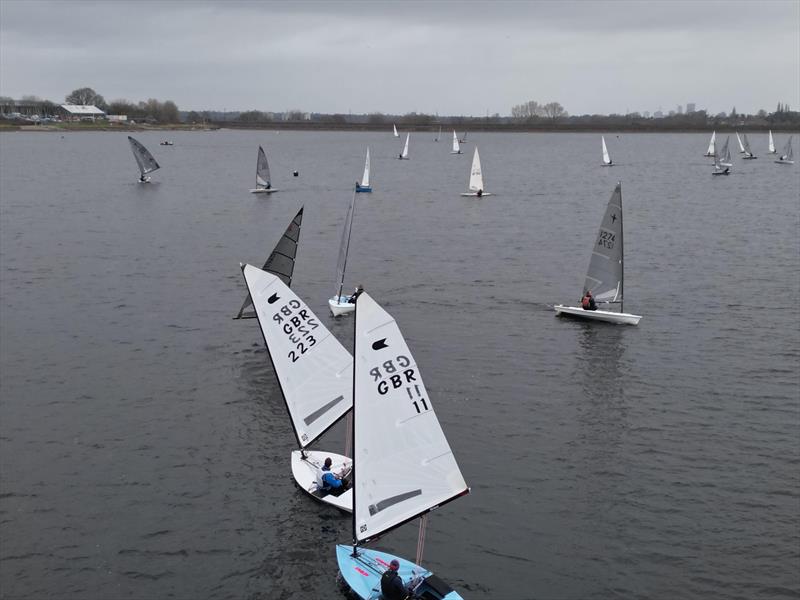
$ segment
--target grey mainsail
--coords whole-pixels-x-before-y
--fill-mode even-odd
[[[356,194],[354,190],[352,199],[347,212],[342,237],[337,268],[337,289],[336,298],[341,297],[342,292],[349,249],[355,202]]]
[[[623,228],[621,182],[615,188],[607,205],[606,209],[592,253],[583,289],[583,293],[591,291],[597,302],[616,303],[622,304],[623,298]]]
[[[793,159],[792,136],[790,136],[782,152],[780,159],[785,162],[792,161]]]
[[[303,214],[303,207],[301,207],[262,267],[264,271],[274,274],[285,283],[290,288],[292,279]],[[238,314],[234,319],[256,318],[256,313],[249,292]]]
[[[720,163],[731,163],[731,157],[729,147],[729,141],[730,139],[728,135],[720,153]]]
[[[129,135],[128,137],[131,147],[142,177],[146,174],[154,171],[160,168],[160,166],[149,151],[139,142]]]
[[[746,156],[751,157],[755,156],[754,155],[751,150],[750,144],[746,134],[744,132],[742,135],[742,142],[745,152]]]
[[[259,145],[257,162],[256,183],[256,188],[271,189],[271,180],[268,162],[263,148]]]

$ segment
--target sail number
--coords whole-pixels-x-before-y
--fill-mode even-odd
[[[613,249],[615,241],[615,233],[607,231],[601,231],[598,241],[598,245],[602,246],[608,249]]]
[[[369,373],[373,378],[373,382],[377,384],[377,390],[380,395],[386,395],[390,390],[405,387],[408,396],[417,413],[421,413],[430,409],[428,402],[422,395],[421,387],[416,377],[415,368],[410,368],[411,360],[402,354],[393,359],[387,360],[380,365],[372,368]]]
[[[294,348],[288,352],[288,358],[294,363],[313,346],[318,342],[311,332],[319,326],[318,322],[308,314],[308,310],[297,299],[293,299],[281,306],[273,316],[273,320],[278,324]]]

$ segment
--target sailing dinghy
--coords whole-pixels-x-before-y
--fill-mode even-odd
[[[160,166],[149,151],[139,142],[132,137],[128,136],[129,143],[140,171],[139,183],[147,183],[152,179],[146,175],[160,168]]]
[[[362,600],[380,599],[380,579],[395,559],[399,564],[398,572],[407,586],[413,578],[413,597],[431,600],[461,600],[461,596],[421,564],[427,513],[470,492],[468,488],[432,406],[418,367],[394,318],[365,292],[356,301],[353,383],[353,477],[354,485],[352,530],[353,544],[337,545],[336,550],[341,582]],[[365,544],[421,516],[417,555],[415,563],[384,552],[365,548]]]
[[[723,167],[732,167],[732,161],[730,152],[729,145],[730,136],[728,136],[719,154],[719,165]]]
[[[249,191],[252,193],[272,193],[279,190],[272,188],[269,166],[266,155],[262,147],[259,145],[257,158],[256,181],[256,188]]]
[[[715,142],[716,132],[714,131],[713,130],[712,134],[708,147],[707,151],[704,155],[704,156],[709,157],[713,157],[715,152]]]
[[[399,138],[399,134],[396,128],[396,125],[393,124],[393,135],[395,138]]]
[[[469,181],[469,191],[467,192],[461,193],[461,196],[474,196],[479,197],[493,195],[490,193],[484,191],[484,186],[480,159],[477,145],[474,152]]]
[[[462,144],[467,143],[467,134],[466,130],[462,138],[459,139],[459,142],[462,143]]]
[[[354,193],[346,215],[342,236],[337,267],[337,286],[335,295],[328,300],[330,310],[334,317],[351,312],[355,311],[355,305],[351,300],[351,296],[343,295],[343,287],[350,243],[355,204],[355,193]]]
[[[602,151],[603,159],[602,157],[603,166],[613,166],[613,162],[610,156],[603,136],[601,136],[602,146]]]
[[[403,160],[409,160],[409,145],[410,133],[407,133],[407,136],[405,142],[404,147],[402,151],[398,156],[398,159]]]
[[[272,362],[300,449],[291,453],[291,467],[297,485],[315,499],[347,512],[352,512],[352,487],[339,495],[327,494],[322,491],[322,467],[327,457],[332,459],[331,472],[349,471],[353,461],[344,455],[316,450],[308,450],[308,446],[318,439],[352,408],[352,357],[309,308],[278,276],[250,265],[241,265],[270,358]]]
[[[460,150],[459,141],[456,133],[454,129],[453,133],[451,154],[462,154],[462,151]]]
[[[739,136],[738,132],[735,132],[736,134],[738,144],[740,149],[739,152],[742,154],[746,152],[740,136]]]
[[[792,139],[791,135],[783,150],[781,155],[778,160],[774,161],[777,164],[782,164],[793,165],[794,163],[793,156]]]
[[[366,157],[364,171],[362,179],[360,184],[356,182],[355,192],[373,192],[370,183],[370,156],[369,147],[367,147]]]
[[[291,287],[292,278],[303,215],[303,208],[302,206],[285,231],[283,235],[262,267],[262,270],[273,274],[279,277],[287,287]],[[256,318],[256,313],[249,292],[235,319],[243,319]]]
[[[769,131],[768,153],[773,154],[777,154],[777,152],[774,141],[772,132],[770,129]]]
[[[746,133],[742,133],[742,142],[744,149],[744,155],[741,159],[746,160],[757,159],[757,156],[754,155],[751,149]]]
[[[714,162],[714,170],[712,171],[712,175],[729,175],[731,166],[730,164],[723,165],[721,162],[720,157],[723,153],[717,153],[715,147]]]
[[[623,312],[623,288],[624,276],[623,253],[623,220],[621,183],[618,183],[613,192],[607,206],[592,253],[583,288],[583,296],[588,291],[592,292],[597,302],[603,304],[619,304],[619,312],[608,310],[586,310],[579,306],[570,306],[556,305],[554,308],[558,316],[569,316],[618,324],[637,325],[642,316]]]
[[[441,137],[442,129],[440,125],[438,133],[435,138],[434,141],[438,143]]]

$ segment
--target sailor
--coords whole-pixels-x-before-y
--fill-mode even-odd
[[[581,301],[581,305],[584,310],[597,310],[597,306],[593,296],[592,295],[591,290],[587,290],[586,294],[584,296]]]
[[[331,471],[332,461],[331,457],[327,457],[322,468],[322,475],[321,479],[322,483],[322,491],[337,496],[343,493],[348,488],[349,484],[343,472],[337,475]]]
[[[483,192],[482,188],[481,190],[480,188],[477,192],[477,196],[480,197],[482,196]]]
[[[348,300],[348,303],[354,304],[356,300],[361,294],[364,290],[363,285],[359,284],[358,284],[355,289],[353,294],[352,294]]]
[[[296,170],[293,171],[293,176],[296,177],[300,176],[299,175],[299,172]]]
[[[408,591],[403,583],[402,577],[398,574],[399,566],[399,560],[393,559],[390,563],[389,568],[385,571],[381,577],[381,595],[384,600],[405,600],[408,596]]]

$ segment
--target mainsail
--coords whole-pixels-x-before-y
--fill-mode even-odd
[[[720,152],[719,164],[730,167],[731,165],[731,156],[729,148],[729,143],[730,137],[728,136]]]
[[[774,142],[773,135],[771,130],[769,130],[769,153],[775,154],[777,152],[776,149]]]
[[[369,146],[367,150],[364,171],[361,183],[360,185],[363,187],[369,187],[370,183],[370,157]]]
[[[477,145],[474,152],[469,183],[469,190],[477,192],[484,189],[484,186],[481,167],[480,159]]]
[[[354,484],[353,534],[355,544],[364,543],[469,491],[438,420],[414,359],[394,319],[365,292],[357,300],[355,325],[354,414]]]
[[[456,133],[454,129],[453,133],[453,137],[451,154],[452,153],[460,153],[460,150],[458,138]]]
[[[705,155],[706,156],[714,156],[715,152],[715,140],[716,134],[713,130],[712,134],[707,151]]]
[[[440,140],[442,131],[442,129],[440,125],[438,133],[436,136],[434,141],[437,142]]]
[[[604,136],[601,136],[602,146],[603,159],[603,163],[606,165],[610,165],[612,162],[610,158],[604,138]]]
[[[279,277],[250,265],[243,265],[242,270],[252,298],[264,338],[300,447],[304,448],[318,438],[352,407],[352,357],[336,338],[329,332],[307,305],[294,294]]]
[[[738,132],[735,132],[736,134],[738,144],[740,149],[740,153],[745,153],[746,151]]]
[[[401,156],[403,159],[408,158],[409,150],[409,145],[410,133],[407,133],[407,135],[404,146]]]
[[[341,297],[343,287],[350,242],[356,195],[354,191],[352,199],[347,211],[343,230],[337,267],[337,290],[334,298]]]
[[[607,206],[592,253],[583,289],[583,294],[591,290],[597,302],[623,302],[623,227],[621,183],[618,183],[613,192]]]
[[[752,157],[754,156],[751,150],[751,148],[746,133],[743,133],[741,142],[742,142],[744,150],[746,157]]]
[[[288,288],[291,284],[303,214],[303,207],[301,207],[262,267],[264,271],[272,273],[279,277]],[[255,310],[250,308],[254,303],[249,293],[235,319],[250,318],[256,318]]]
[[[396,125],[393,125],[393,136],[395,137],[399,137],[398,130],[397,132]]]
[[[139,142],[129,135],[128,137],[131,147],[142,177],[147,174],[160,168],[160,166],[149,151]]]
[[[262,147],[259,145],[257,161],[256,182],[256,188],[270,189],[271,185],[271,180],[269,167],[266,155]]]
[[[792,135],[790,136],[783,150],[779,160],[783,162],[789,162],[793,161]]]

